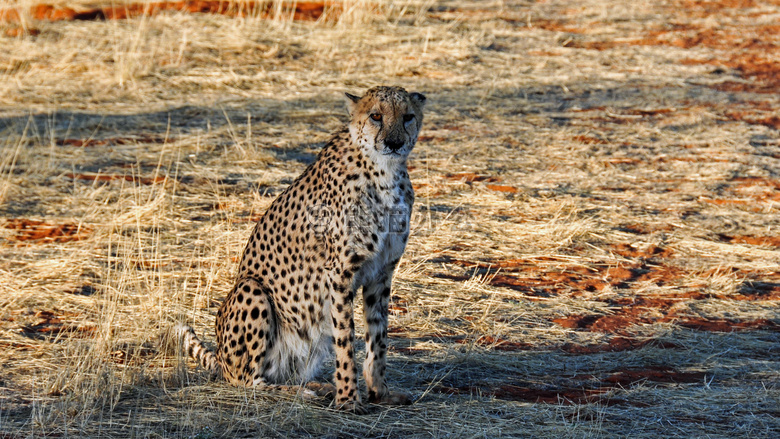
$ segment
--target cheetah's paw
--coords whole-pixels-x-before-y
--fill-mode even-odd
[[[360,415],[363,415],[368,413],[367,409],[363,405],[360,401],[354,400],[350,400],[336,405],[337,409],[342,411],[349,412]]]

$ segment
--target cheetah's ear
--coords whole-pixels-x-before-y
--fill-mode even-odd
[[[357,96],[353,95],[349,93],[345,93],[346,97],[348,98],[346,101],[348,110],[350,117],[354,115],[355,109],[357,108],[357,104],[361,98]]]
[[[421,109],[423,108],[427,99],[423,94],[415,92],[414,92],[410,94],[410,96],[411,100]]]

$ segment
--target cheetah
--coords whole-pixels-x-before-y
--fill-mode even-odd
[[[414,194],[407,170],[407,158],[416,143],[423,119],[424,95],[395,87],[382,86],[369,89],[362,97],[346,94],[350,122],[331,138],[315,160],[270,206],[255,226],[242,255],[234,286],[218,310],[216,321],[217,351],[208,350],[189,326],[178,326],[177,332],[187,353],[208,370],[223,377],[232,385],[291,387],[320,395],[331,394],[336,408],[365,414],[359,391],[354,344],[355,331],[353,307],[355,294],[361,290],[364,304],[366,357],[362,370],[369,402],[393,405],[408,404],[412,399],[407,393],[389,391],[385,380],[389,299],[393,274],[407,244]],[[334,386],[315,382],[323,361],[335,351]]]

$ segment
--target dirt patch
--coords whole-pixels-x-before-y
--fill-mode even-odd
[[[628,258],[637,259],[666,258],[674,256],[674,251],[667,247],[662,247],[655,245],[650,245],[642,247],[630,245],[631,244],[618,244],[611,246],[610,250],[614,253]]]
[[[480,385],[448,386],[441,385],[434,388],[437,393],[460,395],[465,394],[511,401],[519,401],[563,405],[577,405],[595,403],[606,406],[625,404],[645,406],[644,404],[631,402],[616,396],[614,392],[619,389],[629,388],[645,382],[664,384],[685,384],[701,382],[706,375],[702,372],[683,372],[664,367],[650,367],[641,369],[620,369],[614,370],[601,377],[593,375],[577,375],[566,379],[567,385],[551,385],[541,388],[523,383],[516,383],[496,385],[484,384]]]
[[[41,4],[30,7],[29,14],[34,20],[49,21],[83,21],[128,19],[143,16],[153,16],[166,11],[178,12],[215,14],[233,17],[256,17],[270,18],[275,13],[273,2],[246,1],[236,2],[220,0],[192,0],[190,1],[167,1],[148,3],[130,3],[119,6],[111,6],[79,9]],[[320,19],[327,10],[331,18],[339,12],[340,4],[321,1],[302,1],[294,3],[294,7],[282,12],[282,15],[291,16],[294,20],[313,21]],[[20,21],[20,14],[16,8],[7,8],[0,11],[0,21],[11,22],[15,23]]]
[[[751,321],[733,321],[721,319],[715,319],[709,320],[701,318],[687,318],[676,321],[677,324],[684,327],[701,331],[722,332],[731,332],[749,330],[763,330],[778,331],[780,327],[777,323],[764,319],[759,319]]]
[[[780,300],[780,280],[774,279],[767,279],[763,278],[760,280],[753,280],[747,281],[740,286],[738,294],[728,296],[733,300],[756,300],[754,301],[767,300],[776,301]]]
[[[544,273],[541,278],[521,277],[505,274],[495,274],[487,277],[487,283],[492,286],[506,288],[523,292],[527,295],[528,300],[532,300],[536,296],[545,298],[557,294],[569,294],[575,297],[579,295],[581,291],[601,291],[608,283],[599,279],[591,278],[583,278],[560,273]],[[434,277],[458,281],[465,281],[470,280],[472,276],[455,275],[436,273]]]
[[[658,27],[652,27],[632,37],[620,39],[589,39],[587,35],[594,34],[593,28],[602,25],[597,22],[575,25],[565,19],[537,22],[535,26],[555,32],[564,32],[581,36],[567,40],[564,47],[603,51],[622,47],[641,46],[666,46],[684,49],[701,48],[723,51],[726,55],[704,60],[682,59],[681,64],[710,64],[718,67],[716,73],[722,74],[732,69],[743,81],[728,80],[712,84],[711,87],[722,91],[773,94],[780,86],[780,64],[777,60],[768,58],[767,54],[776,53],[780,46],[780,24],[762,24],[746,25],[726,20],[715,25],[694,23],[691,19],[719,15],[726,17],[737,14],[744,16],[743,8],[755,8],[762,5],[756,2],[714,2],[681,1],[668,5],[673,9],[668,12],[674,19]],[[780,121],[777,117],[767,116],[758,118],[748,117],[746,121],[779,129]],[[740,118],[739,112],[728,117]],[[758,16],[770,12],[757,12]]]
[[[488,184],[487,183],[486,188],[494,191],[508,193],[516,193],[519,191],[516,187],[504,185],[498,185]]]
[[[680,8],[685,11],[687,15],[702,18],[714,15],[725,15],[737,13],[742,13],[738,9],[750,8],[754,8],[760,5],[760,3],[777,4],[776,1],[771,0],[760,2],[753,0],[678,0],[672,4]]]
[[[569,388],[553,390],[543,390],[511,385],[502,385],[488,391],[488,395],[504,400],[535,402],[540,403],[569,405],[578,404],[584,404],[600,402],[602,395],[608,391],[607,389],[577,389]]]
[[[63,311],[37,310],[31,317],[25,316],[10,316],[4,319],[6,321],[19,323],[22,332],[26,337],[35,338],[46,338],[63,334],[67,334],[72,337],[84,338],[92,336],[97,330],[97,326],[92,324],[79,324],[73,323],[74,319],[82,317],[81,314]]]
[[[669,368],[648,368],[646,369],[629,369],[613,371],[610,375],[604,378],[602,382],[608,385],[623,387],[628,387],[643,381],[649,381],[661,383],[692,383],[701,382],[704,378],[705,374],[702,372],[679,372]]]
[[[728,60],[724,62],[714,60],[710,61],[712,64],[733,69],[749,82],[741,82],[727,81],[714,85],[713,88],[724,91],[739,92],[768,93],[775,93],[780,85],[780,62],[766,58],[764,54],[765,48],[751,48],[759,53],[749,52],[735,54]],[[757,122],[777,129],[780,124],[776,116],[768,116],[761,122]],[[746,117],[737,112],[729,112],[730,117]],[[780,33],[780,26],[775,26],[772,30],[776,35]],[[780,47],[780,43],[770,51],[776,52]]]
[[[764,186],[778,190],[780,190],[780,180],[764,178],[762,177],[738,177],[731,180],[738,183],[737,188],[751,188],[757,186]]]
[[[749,236],[739,235],[733,236],[723,235],[719,235],[722,241],[738,244],[744,244],[760,246],[780,248],[780,237],[776,236]]]
[[[21,27],[15,26],[9,28],[5,30],[5,36],[13,38],[27,35],[32,36],[36,36],[40,34],[40,30],[36,28],[30,27]]]
[[[501,180],[498,176],[482,175],[475,173],[467,172],[465,173],[458,173],[448,174],[444,176],[445,179],[455,181],[459,181],[468,183],[477,182],[500,182]]]
[[[89,227],[72,223],[60,224],[50,224],[43,221],[20,218],[6,220],[2,227],[16,231],[16,234],[8,238],[11,241],[34,243],[43,243],[54,242],[61,243],[86,239],[90,235],[92,231]]]
[[[628,258],[641,260],[639,262],[616,266],[597,264],[587,266],[577,265],[551,269],[539,266],[530,261],[516,260],[494,261],[467,261],[455,259],[442,259],[442,261],[472,269],[469,275],[456,275],[440,273],[433,276],[460,281],[471,279],[475,273],[484,276],[488,284],[524,292],[532,296],[536,295],[547,296],[557,294],[568,294],[576,297],[583,292],[600,291],[610,285],[617,288],[626,288],[630,283],[643,282],[652,282],[661,285],[673,283],[686,274],[682,269],[658,263],[658,259],[674,255],[671,250],[652,245],[645,248],[636,248],[623,244],[613,246],[614,252]]]
[[[733,120],[738,121],[745,122],[752,125],[761,125],[780,130],[780,116],[773,114],[767,114],[763,112],[759,112],[747,110],[748,111],[726,111],[724,115]],[[776,84],[766,87],[761,87],[759,91],[756,91],[755,88],[743,83],[735,83],[727,82],[713,87],[727,91],[748,91],[763,92],[764,88],[773,87],[780,84]],[[778,69],[778,75],[780,75],[780,69]]]
[[[690,274],[683,269],[663,263],[664,259],[673,255],[672,251],[655,245],[639,248],[624,244],[617,244],[612,247],[613,252],[637,262],[616,266],[595,264],[587,266],[567,266],[553,270],[539,266],[530,261],[516,259],[500,261],[467,261],[455,259],[445,259],[441,261],[469,268],[472,272],[467,275],[435,274],[436,277],[460,281],[472,279],[476,275],[482,276],[488,285],[524,292],[526,300],[545,300],[557,296],[579,297],[594,292],[601,292],[608,286],[621,290],[631,289],[637,283],[651,283],[658,286],[683,284],[688,288],[706,288],[705,284],[693,285],[685,280]],[[687,302],[713,299],[744,301],[764,301],[780,299],[780,284],[767,277],[745,282],[736,294],[721,294],[698,291],[673,291],[664,295],[650,295],[598,298],[592,300],[607,303],[612,311],[609,315],[580,314],[557,318],[552,321],[565,328],[621,335],[627,338],[615,338],[607,345],[585,346],[563,346],[564,351],[575,353],[614,351],[641,348],[644,342],[633,341],[629,329],[636,325],[671,323],[696,330],[726,332],[753,329],[775,330],[776,326],[773,322],[764,320],[748,321],[732,321],[695,318],[678,313],[678,309]],[[770,246],[780,245],[780,241],[773,237],[721,236],[724,241]],[[506,344],[506,350],[524,350],[529,346]],[[498,341],[491,338],[486,344],[502,345]]]
[[[476,173],[467,172],[465,173],[459,173],[445,174],[444,179],[448,180],[462,182],[470,185],[476,182],[495,183],[503,181],[500,177],[496,176],[476,174]],[[490,190],[498,192],[511,193],[516,193],[520,190],[514,186],[493,184],[486,184],[485,187]]]
[[[650,303],[621,309],[612,315],[605,316],[583,315],[574,315],[556,319],[552,321],[566,328],[577,329],[605,333],[610,333],[627,335],[627,330],[635,325],[665,323],[673,323],[686,328],[711,332],[732,332],[746,330],[769,330],[776,331],[779,326],[774,322],[764,319],[760,319],[752,321],[733,321],[721,319],[712,319],[688,317],[682,317],[670,309],[670,304],[662,299],[655,299],[656,304]]]
[[[605,40],[586,40],[574,39],[566,43],[565,47],[589,49],[602,51],[620,47],[641,46],[665,46],[689,49],[698,47],[731,51],[739,49],[762,51],[771,51],[779,47],[777,35],[780,25],[759,25],[747,27],[724,25],[716,27],[704,27],[688,23],[670,23],[660,27],[648,29],[644,35],[633,38]],[[584,29],[565,28],[567,32],[586,35],[588,31]]]
[[[774,206],[780,199],[780,181],[773,179],[762,177],[739,177],[730,180],[728,186],[723,187],[723,191],[720,195],[729,195],[731,198],[702,198],[702,200],[711,204],[722,205],[736,205],[747,206],[744,208],[748,210],[755,209],[764,209],[769,205]],[[750,243],[749,239],[743,243]],[[767,241],[760,238],[758,240]]]
[[[651,339],[647,340],[640,340],[633,337],[622,337],[618,336],[613,338],[606,343],[585,345],[569,343],[563,345],[559,348],[565,352],[575,354],[592,354],[608,352],[620,352],[639,349],[647,346],[662,349],[678,349],[682,347],[675,343],[667,341],[660,341]]]

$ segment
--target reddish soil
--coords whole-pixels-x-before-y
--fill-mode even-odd
[[[500,269],[498,273],[488,276],[488,283],[493,286],[502,287],[524,292],[532,296],[543,290],[545,296],[552,293],[578,295],[585,291],[600,291],[609,285],[619,288],[625,287],[627,283],[651,281],[659,285],[669,284],[684,274],[681,269],[656,263],[648,265],[648,261],[671,256],[673,251],[655,246],[640,249],[621,244],[613,247],[614,253],[633,259],[639,259],[638,263],[628,264],[621,266],[594,265],[590,266],[567,266],[552,270],[541,268],[529,261],[516,260],[472,262],[448,258],[445,262],[475,269],[481,272],[493,273]],[[437,274],[436,277],[461,281],[467,280],[472,276],[460,275]],[[522,273],[521,277],[514,273]]]
[[[686,157],[660,157],[655,160],[658,163],[678,162],[697,163],[705,162],[712,163],[732,163],[734,159],[724,158],[709,157],[691,156]]]
[[[611,165],[636,165],[641,163],[641,160],[635,158],[625,157],[615,157],[604,161],[605,168]]]
[[[150,3],[129,3],[124,5],[79,9],[41,4],[30,7],[30,15],[34,20],[51,21],[81,21],[126,19],[142,16],[153,16],[165,11],[218,14],[233,17],[259,16],[266,18],[270,17],[273,12],[271,3],[251,1],[233,2],[221,0],[189,0],[187,1],[165,1]],[[295,9],[290,11],[294,20],[313,21],[319,19],[325,12],[326,8],[332,13],[338,13],[339,4],[326,1],[300,1],[295,4]],[[14,8],[7,8],[0,11],[0,21],[13,22],[20,22],[19,11]]]
[[[761,197],[731,198],[703,198],[699,201],[709,204],[720,206],[740,206],[739,209],[749,212],[762,213],[766,210],[765,206],[757,203],[766,200]]]
[[[21,27],[9,27],[5,32],[6,37],[19,37],[27,35],[36,36],[40,34],[40,30],[36,28],[29,27],[25,28]]]
[[[464,173],[447,174],[444,178],[455,181],[460,181],[468,183],[485,181],[486,182],[499,182],[502,180],[500,178],[495,176],[481,175],[475,173],[468,172]]]
[[[766,178],[758,177],[737,177],[731,180],[740,183],[736,186],[739,188],[745,188],[759,186],[766,186],[780,191],[780,180],[775,180]]]
[[[726,56],[707,60],[684,60],[682,64],[710,64],[726,69],[732,69],[747,81],[724,81],[711,86],[720,90],[774,94],[780,87],[780,61],[767,59],[767,54],[776,53],[780,46],[780,24],[760,24],[750,25],[717,23],[713,24],[698,24],[702,18],[713,16],[727,17],[747,14],[744,8],[757,8],[767,3],[777,5],[777,0],[754,1],[750,0],[679,0],[668,4],[670,20],[661,26],[637,32],[634,38],[625,39],[589,40],[589,36],[604,23],[599,21],[581,22],[577,9],[553,19],[532,18],[525,15],[508,13],[501,17],[495,17],[489,10],[448,8],[429,13],[430,18],[449,20],[479,20],[491,18],[498,18],[511,23],[557,32],[581,35],[583,37],[567,39],[566,47],[588,49],[601,51],[630,46],[667,46],[685,49],[700,48],[714,49],[725,52]],[[775,115],[742,115],[737,112],[728,115],[734,119],[780,129],[780,119]],[[530,56],[560,56],[559,52],[529,51]],[[675,110],[665,109],[647,113],[632,113],[636,115],[658,115]],[[769,12],[757,10],[750,12],[755,17],[762,17]],[[756,23],[766,22],[758,19]]]
[[[389,312],[393,314],[394,315],[399,315],[406,314],[408,313],[408,309],[406,307],[390,304],[389,307]]]
[[[752,321],[732,321],[720,319],[709,320],[698,318],[687,318],[676,321],[677,324],[684,327],[701,331],[726,332],[731,332],[745,330],[765,330],[776,331],[780,330],[780,325],[774,322],[764,319],[760,319]]]
[[[644,248],[634,247],[628,244],[618,244],[611,247],[611,251],[616,254],[629,258],[647,259],[656,258],[667,258],[674,255],[674,251],[668,248],[654,245],[650,245]]]
[[[638,340],[634,338],[617,336],[612,338],[608,343],[585,345],[566,343],[559,348],[565,352],[575,354],[593,354],[607,352],[620,352],[638,349],[648,346],[663,349],[677,349],[682,347],[672,342],[660,342],[656,340]]]
[[[565,47],[581,48],[601,51],[630,46],[666,46],[688,49],[697,47],[725,51],[725,56],[703,60],[683,60],[682,64],[711,64],[721,69],[724,74],[728,68],[734,71],[745,81],[724,81],[712,85],[716,90],[773,94],[780,88],[780,62],[767,56],[780,50],[780,24],[737,25],[723,24],[715,26],[700,24],[691,24],[697,18],[715,15],[725,16],[744,15],[742,8],[759,6],[763,3],[777,4],[773,1],[766,2],[742,1],[702,1],[682,0],[670,4],[675,18],[661,27],[649,29],[637,34],[635,38],[620,40],[590,40],[586,37],[592,33],[592,29],[603,24],[599,22],[585,23],[574,23],[576,15],[550,20],[535,20],[530,25],[554,32],[564,32],[583,35],[583,38],[570,39]],[[760,116],[731,112],[728,116],[735,119],[780,129],[780,118],[772,114]],[[758,16],[767,12],[757,12]]]
[[[754,48],[759,52],[758,54],[749,52],[733,55],[728,61],[715,63],[718,65],[734,69],[739,72],[742,77],[754,81],[753,83],[742,83],[724,82],[714,87],[726,91],[745,91],[759,93],[776,93],[780,83],[780,62],[767,59],[760,49]],[[780,34],[780,25],[776,25],[770,31],[776,35]],[[772,51],[776,52],[780,47],[779,43]],[[777,123],[777,117],[773,120]],[[777,124],[773,127],[777,128]]]
[[[389,311],[395,315],[400,315],[408,313],[408,302],[396,296],[391,298],[389,305]]]
[[[752,0],[678,0],[674,6],[684,9],[689,16],[702,18],[717,14],[729,14],[742,13],[738,9],[747,8],[759,7],[761,3],[778,5],[778,0],[764,0],[760,1]]]
[[[17,231],[15,235],[9,239],[13,241],[38,243],[55,242],[60,243],[85,239],[91,232],[91,228],[84,226],[80,226],[76,224],[48,224],[42,221],[19,218],[6,220],[2,227]]]
[[[723,205],[733,205],[746,206],[742,209],[761,212],[765,209],[767,204],[776,204],[780,199],[780,180],[761,177],[739,177],[731,180],[729,185],[725,188],[723,195],[729,196],[726,198],[703,198],[702,200],[710,204]],[[732,241],[736,243],[751,243],[758,245],[772,245],[773,239],[769,238],[760,237],[753,241],[747,238],[741,242]]]
[[[522,384],[505,384],[494,386],[488,384],[453,387],[440,385],[433,389],[437,392],[447,394],[468,394],[494,398],[504,400],[569,405],[596,403],[603,405],[632,404],[627,401],[610,395],[609,392],[619,389],[626,388],[645,382],[651,382],[663,384],[684,384],[701,382],[705,377],[704,372],[679,372],[667,367],[640,369],[623,369],[615,370],[603,377],[599,377],[592,375],[579,375],[572,377],[567,381],[581,381],[579,386],[570,385],[562,386],[551,385],[542,389]],[[645,404],[632,403],[641,406]]]
[[[740,235],[734,236],[720,235],[721,239],[727,242],[738,244],[745,244],[770,247],[780,248],[780,236],[742,236]]]
[[[603,380],[604,383],[608,383],[614,386],[627,387],[642,381],[648,381],[664,383],[693,383],[703,381],[705,373],[701,372],[678,372],[668,368],[647,368],[649,369],[631,370],[621,370],[615,371]]]
[[[463,182],[469,184],[476,182],[483,182],[490,183],[501,182],[501,178],[496,176],[482,175],[470,172],[463,173],[448,174],[444,176],[445,179],[455,181]],[[490,190],[507,193],[516,193],[520,190],[513,186],[493,184],[486,184],[485,187]]]
[[[504,185],[499,185],[487,184],[486,187],[487,188],[491,190],[499,192],[512,193],[516,193],[519,191],[516,187]]]
[[[768,115],[763,112],[758,112],[749,110],[741,111],[731,110],[733,111],[726,111],[725,115],[733,120],[745,122],[754,125],[761,125],[780,130],[780,116],[772,114]],[[742,90],[749,86],[741,83],[723,83],[713,87],[729,91],[752,91],[750,90]],[[776,90],[780,84],[780,80],[775,84],[768,85]],[[780,75],[780,68],[778,68],[777,75]]]
[[[418,143],[421,142],[441,142],[446,140],[446,138],[442,136],[441,136],[420,135],[418,138]]]
[[[35,323],[27,325],[22,324],[22,329],[23,333],[31,337],[37,337],[54,336],[66,333],[72,336],[88,337],[95,333],[98,328],[94,325],[79,325],[67,322],[67,320],[72,320],[80,316],[80,314],[62,311],[55,311],[39,310],[34,315]],[[11,321],[15,321],[16,317],[10,317],[4,320]]]
[[[614,314],[606,316],[574,315],[552,320],[565,328],[580,329],[597,332],[621,334],[628,336],[629,331],[625,331],[636,324],[674,323],[680,326],[701,331],[724,332],[731,332],[745,330],[767,330],[776,331],[780,329],[780,325],[765,319],[760,319],[752,321],[732,321],[720,319],[712,319],[688,317],[683,317],[670,310],[668,305],[664,306],[664,300],[658,300],[657,304],[627,308],[622,308]]]
[[[6,349],[11,348],[21,351],[25,351],[35,349],[35,346],[32,344],[12,342],[4,341],[0,341],[0,348]],[[5,439],[6,437],[11,438],[13,437],[9,436],[0,436],[0,439]]]
[[[670,23],[661,28],[649,29],[645,35],[633,39],[623,40],[605,40],[588,41],[574,40],[568,43],[567,47],[581,48],[597,50],[609,50],[617,47],[634,46],[668,46],[686,49],[697,47],[728,50],[741,49],[751,49],[770,50],[778,48],[776,31],[780,30],[780,25],[759,25],[743,28],[724,26],[716,28],[704,28],[703,26],[686,23]],[[548,30],[564,31],[572,33],[587,35],[589,31],[587,27],[581,28],[574,28],[569,26],[553,25],[551,26],[539,26]],[[596,21],[593,25],[600,25]]]
[[[540,267],[533,262],[519,259],[498,261],[468,261],[444,258],[444,262],[469,268],[485,276],[490,285],[523,292],[528,300],[545,300],[552,296],[566,295],[572,297],[582,296],[589,292],[598,292],[609,286],[620,290],[638,282],[651,282],[659,286],[681,284],[689,291],[671,292],[665,295],[650,295],[634,297],[610,297],[594,299],[607,303],[613,313],[606,315],[571,315],[558,318],[552,321],[566,328],[620,335],[606,344],[587,346],[563,345],[562,350],[574,353],[589,353],[635,349],[645,346],[648,342],[631,339],[631,327],[644,324],[671,323],[695,330],[726,332],[755,329],[776,331],[780,325],[769,320],[739,321],[700,318],[678,313],[677,308],[685,302],[711,299],[743,301],[780,301],[780,279],[762,277],[744,282],[737,293],[724,294],[706,293],[689,289],[706,287],[686,284],[687,271],[664,262],[675,254],[671,250],[656,246],[636,248],[621,243],[612,247],[613,252],[634,261],[620,266],[595,265],[587,266],[564,266],[554,270]],[[730,236],[722,235],[722,239],[729,242],[768,246],[780,246],[780,239],[772,237]],[[499,350],[525,350],[533,347],[524,344],[487,337],[477,340],[476,344],[491,346]],[[470,279],[472,275],[437,274],[436,277],[462,281]],[[740,273],[750,280],[753,274]]]
[[[728,297],[734,300],[747,300],[780,301],[780,279],[766,279],[759,281],[749,281],[744,283],[739,293]]]

